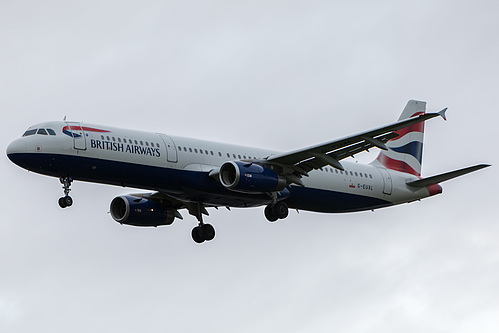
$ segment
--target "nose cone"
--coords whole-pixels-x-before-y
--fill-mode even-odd
[[[26,153],[27,151],[27,146],[25,141],[21,139],[17,139],[10,143],[7,148],[6,152],[8,157],[13,163],[18,164],[18,157],[22,154]]]

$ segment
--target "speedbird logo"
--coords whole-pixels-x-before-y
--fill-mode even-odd
[[[99,129],[87,127],[73,126],[67,126],[63,127],[62,132],[67,135],[74,138],[81,138],[83,135],[78,133],[89,132],[93,132],[104,133],[109,132],[111,131]]]

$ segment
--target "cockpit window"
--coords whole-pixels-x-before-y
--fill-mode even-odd
[[[28,136],[35,135],[33,134],[44,135],[51,135],[55,136],[56,134],[54,130],[49,128],[45,129],[43,128],[39,128],[41,129],[30,129],[26,131],[23,135],[23,137]]]
[[[30,129],[32,130],[28,130],[23,134],[23,138],[25,136],[28,136],[36,134],[37,130],[38,129]]]

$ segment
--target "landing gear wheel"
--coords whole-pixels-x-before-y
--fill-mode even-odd
[[[73,203],[73,199],[69,196],[64,196],[66,197],[61,197],[58,202],[60,207],[63,208],[65,208],[71,206]]]
[[[278,220],[279,219],[274,210],[272,206],[271,205],[267,205],[264,211],[265,216],[269,222],[274,222]]]
[[[268,221],[273,222],[277,221],[279,219],[283,219],[287,217],[289,213],[289,210],[287,206],[284,202],[277,202],[276,204],[272,205],[271,204],[267,205],[264,211],[265,217],[266,217]]]
[[[204,239],[204,240],[209,241],[213,240],[215,236],[215,230],[213,226],[209,224],[205,224],[201,226],[201,233]]]
[[[200,226],[194,227],[191,233],[193,240],[197,243],[203,243],[205,240],[202,234],[202,230]]]
[[[196,243],[202,243],[205,241],[210,241],[214,239],[215,235],[215,230],[213,226],[209,224],[203,224],[194,228],[193,229],[191,234],[193,239]]]
[[[279,219],[284,219],[288,216],[289,212],[289,210],[287,206],[284,202],[279,202],[274,205],[273,209],[276,215]]]

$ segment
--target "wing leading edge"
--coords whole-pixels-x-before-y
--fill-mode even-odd
[[[345,170],[339,161],[375,147],[386,150],[385,143],[389,140],[398,136],[395,131],[430,119],[439,116],[446,119],[445,114],[447,107],[439,112],[423,114],[374,129],[363,132],[340,139],[293,151],[268,157],[265,161],[265,164],[272,164],[293,169],[290,174],[295,173],[301,176],[306,176],[311,170],[318,169],[328,165],[341,170]]]

